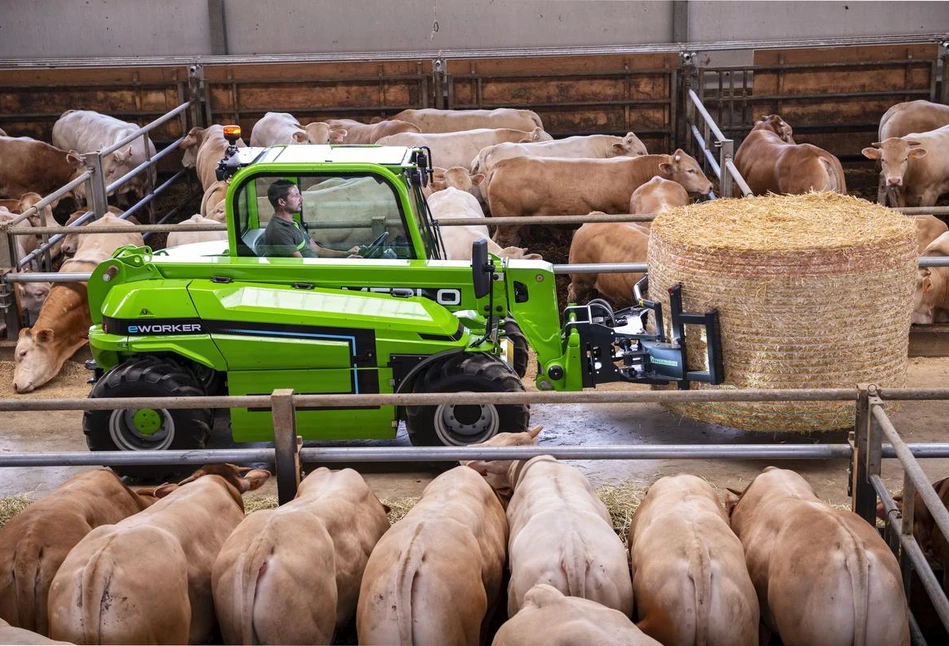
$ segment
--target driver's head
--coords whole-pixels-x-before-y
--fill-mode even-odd
[[[302,206],[302,197],[296,184],[286,179],[281,179],[272,183],[269,188],[267,193],[268,199],[275,210],[281,210],[293,213],[299,212]]]

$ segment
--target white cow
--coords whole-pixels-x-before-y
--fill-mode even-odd
[[[227,230],[221,230],[219,231],[173,231],[168,234],[166,243],[166,247],[174,247],[188,244],[221,240],[227,240]],[[219,221],[204,217],[199,214],[196,214],[178,224],[185,226],[220,224]]]
[[[482,183],[484,174],[470,175],[465,168],[455,167],[444,171],[439,175],[437,185],[433,185],[435,191],[427,200],[434,220],[439,221],[461,218],[485,218],[478,199],[469,192],[472,187]],[[446,260],[471,260],[472,243],[479,239],[487,239],[489,252],[503,258],[537,260],[543,260],[540,254],[527,254],[525,248],[517,247],[502,248],[490,238],[487,225],[472,225],[458,226],[444,225],[438,228],[445,246]]]
[[[548,134],[538,127],[530,131],[525,131],[507,128],[482,128],[457,132],[431,133],[417,133],[407,132],[383,137],[376,142],[380,145],[400,145],[412,147],[428,146],[432,152],[432,163],[444,168],[459,167],[469,168],[473,160],[483,148],[504,142],[531,142],[552,140]]]
[[[62,150],[74,150],[80,153],[89,153],[107,148],[139,130],[140,126],[103,114],[89,110],[67,110],[55,123],[52,130],[52,144]],[[103,171],[107,186],[156,154],[155,146],[146,135],[144,140],[140,137],[103,158]],[[140,173],[115,191],[116,194],[130,193],[140,197],[143,193],[146,173]]]
[[[625,156],[634,157],[648,154],[645,145],[633,132],[628,132],[624,137],[605,135],[574,136],[557,140],[526,143],[502,143],[484,148],[472,162],[471,167],[473,172],[488,172],[499,160],[520,156],[574,158],[609,158],[617,156]]]
[[[268,112],[255,124],[251,134],[250,145],[254,147],[265,147],[277,145],[304,144],[317,144],[340,143],[344,141],[346,134],[345,129],[332,128],[329,124],[321,122],[315,122],[302,126],[294,116],[288,113]]]

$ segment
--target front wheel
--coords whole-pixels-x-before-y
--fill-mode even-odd
[[[406,425],[412,444],[420,446],[462,446],[485,441],[500,432],[521,432],[526,430],[529,422],[529,406],[525,404],[509,405],[480,404],[472,405],[458,405],[447,403],[434,406],[411,406],[406,408]],[[500,359],[485,353],[464,353],[450,358],[429,368],[418,377],[412,391],[418,393],[481,392],[524,392],[524,387],[516,373]]]
[[[524,377],[527,371],[530,347],[526,338],[518,324],[513,319],[506,319],[501,323],[500,327],[504,337],[506,337],[512,345],[513,350],[511,366],[520,378]]]
[[[110,451],[177,450],[200,449],[205,447],[213,420],[213,412],[209,409],[180,409],[141,408],[137,409],[93,410],[84,412],[83,427],[89,449],[93,451]],[[129,360],[105,374],[96,384],[90,393],[89,398],[142,397],[181,397],[206,395],[201,382],[191,371],[171,360],[157,357],[142,357]],[[117,473],[145,480],[161,480],[189,473],[193,468],[171,465],[113,466]]]

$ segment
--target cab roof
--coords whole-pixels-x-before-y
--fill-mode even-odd
[[[353,145],[287,145],[267,148],[241,148],[237,153],[241,165],[253,163],[278,163],[297,164],[320,163],[368,163],[389,166],[415,165],[410,156],[413,149],[403,146]]]

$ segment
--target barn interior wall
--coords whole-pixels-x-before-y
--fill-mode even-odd
[[[0,0],[0,58],[20,58],[205,55],[215,53],[215,22],[208,17],[223,4],[225,35],[229,54],[326,53],[372,51],[429,51],[471,49],[628,45],[666,43],[674,39],[674,13],[672,0],[485,0],[407,0],[397,3],[368,0],[346,3],[335,0],[168,0],[156,3],[142,0],[44,0],[40,3]],[[764,2],[688,0],[685,8],[690,42],[821,38],[949,32],[949,13],[944,2],[787,2]]]

